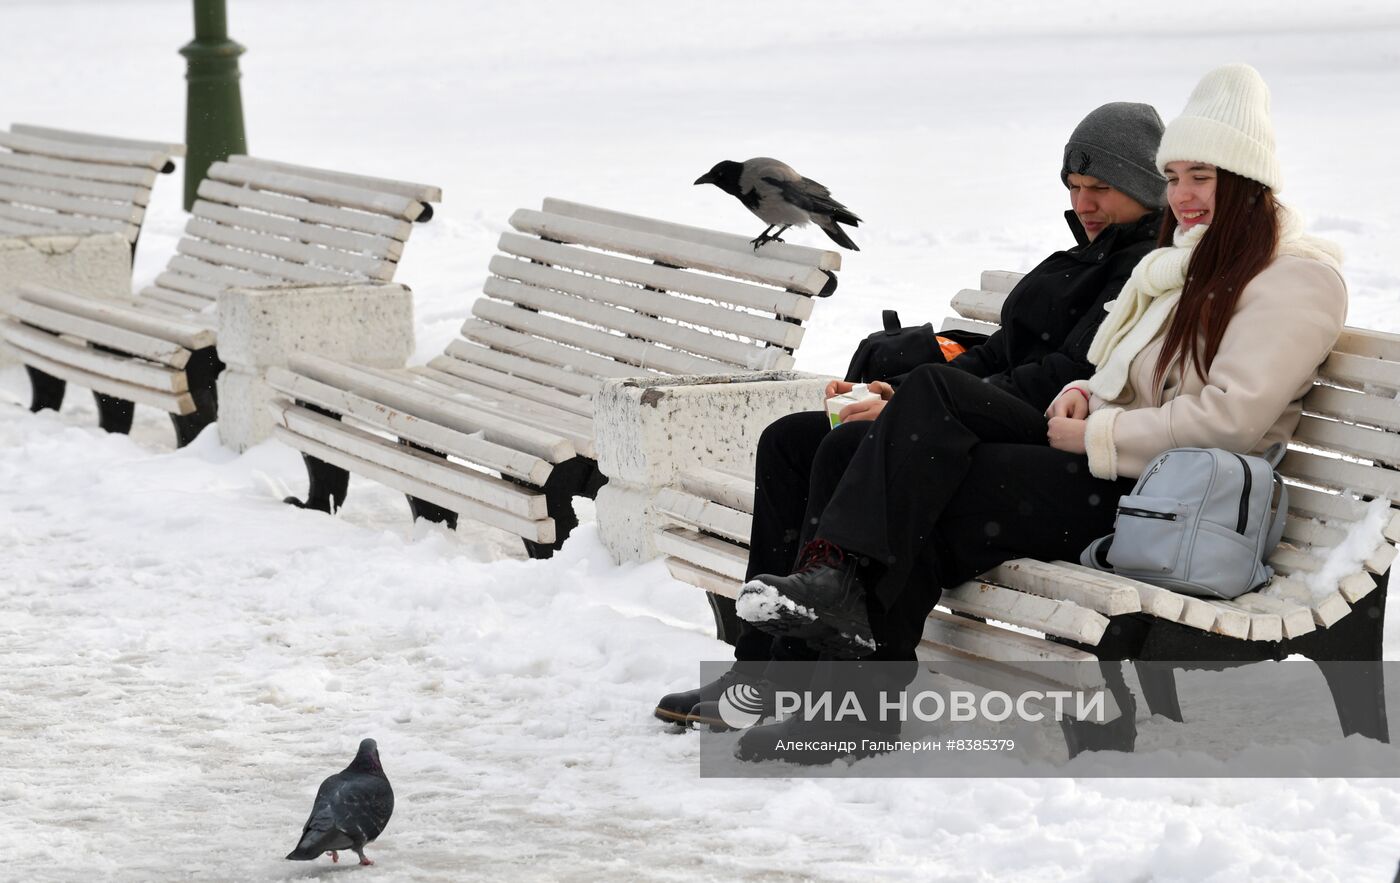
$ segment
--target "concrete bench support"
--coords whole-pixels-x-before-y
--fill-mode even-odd
[[[0,238],[0,314],[9,313],[9,304],[14,300],[14,288],[22,283],[36,283],[96,297],[115,298],[128,296],[131,283],[132,253],[130,244],[121,234],[35,236],[18,238]],[[0,366],[12,364],[17,360],[8,345],[0,342]]]
[[[601,538],[616,561],[645,561],[660,555],[655,540],[665,519],[657,511],[657,494],[676,483],[682,473],[704,467],[751,475],[758,439],[765,427],[785,414],[822,408],[824,390],[829,378],[793,372],[760,373],[615,380],[607,382],[595,401],[595,424],[599,470],[609,479],[597,496],[597,519]]]
[[[226,367],[218,381],[220,441],[239,452],[270,437],[274,423],[268,406],[279,395],[267,384],[267,369],[287,366],[291,353],[313,354],[348,360],[373,368],[403,367],[414,348],[412,292],[404,285],[372,283],[341,286],[310,286],[274,289],[229,289],[218,301],[218,352]]]

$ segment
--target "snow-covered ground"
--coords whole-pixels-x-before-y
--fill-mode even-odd
[[[649,716],[658,696],[695,683],[699,659],[724,659],[699,593],[671,581],[659,564],[613,567],[587,522],[554,561],[524,561],[511,539],[467,524],[455,534],[410,522],[403,498],[358,479],[339,518],[297,511],[277,501],[304,486],[299,456],[274,443],[235,457],[211,433],[175,452],[165,418],[144,411],[130,439],[98,432],[90,399],[76,391],[62,414],[27,414],[22,372],[0,371],[0,874],[12,880],[281,880],[364,872],[382,880],[543,879],[891,879],[1085,881],[1390,880],[1400,853],[1400,790],[1389,780],[700,780],[696,736],[671,733]],[[689,182],[719,159],[775,154],[824,183],[865,218],[836,297],[819,304],[797,367],[840,373],[855,341],[891,305],[909,322],[941,318],[950,296],[988,266],[1022,270],[1065,241],[1059,150],[1079,116],[1106,100],[1149,100],[1170,120],[1205,69],[1238,59],[1256,64],[1272,86],[1286,199],[1347,249],[1352,324],[1400,331],[1400,167],[1392,155],[1400,137],[1400,14],[1389,2],[1252,2],[1187,8],[1030,2],[907,4],[600,3],[462,4],[375,0],[229,0],[231,34],[250,48],[241,65],[252,153],[441,185],[446,196],[435,220],[416,232],[399,275],[417,294],[420,361],[438,352],[465,315],[510,210],[551,195],[757,234],[757,226],[735,201]],[[174,51],[190,37],[190,4],[160,0],[7,0],[0,8],[7,119],[174,140],[183,135],[183,62]],[[371,869],[285,862],[320,778],[344,765],[362,736],[375,736],[400,802]],[[141,242],[137,283],[157,274],[183,226],[178,179],[163,179]],[[822,245],[820,234],[792,232],[791,241]],[[1386,657],[1400,658],[1395,626]]]

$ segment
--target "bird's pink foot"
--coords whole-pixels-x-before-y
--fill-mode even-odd
[[[362,866],[370,866],[375,864],[375,862],[367,857],[362,856],[359,863]]]
[[[328,855],[330,856],[333,863],[338,863],[339,859],[337,851],[328,851]]]

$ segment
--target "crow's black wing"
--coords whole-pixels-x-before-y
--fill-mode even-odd
[[[805,178],[795,181],[788,181],[773,177],[764,177],[762,180],[780,190],[785,200],[811,214],[828,216],[834,220],[853,226],[858,226],[860,219],[844,205],[832,197],[828,188],[818,182]]]

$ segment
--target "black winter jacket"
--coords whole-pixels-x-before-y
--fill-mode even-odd
[[[1053,254],[1024,276],[1008,295],[1002,308],[1001,327],[984,343],[958,356],[950,364],[987,380],[1040,409],[1046,409],[1066,383],[1091,376],[1095,368],[1087,361],[1088,348],[1106,312],[1103,305],[1116,298],[1135,266],[1154,247],[1162,216],[1161,211],[1150,212],[1136,223],[1111,225],[1089,243],[1073,211],[1065,215],[1079,245]]]

